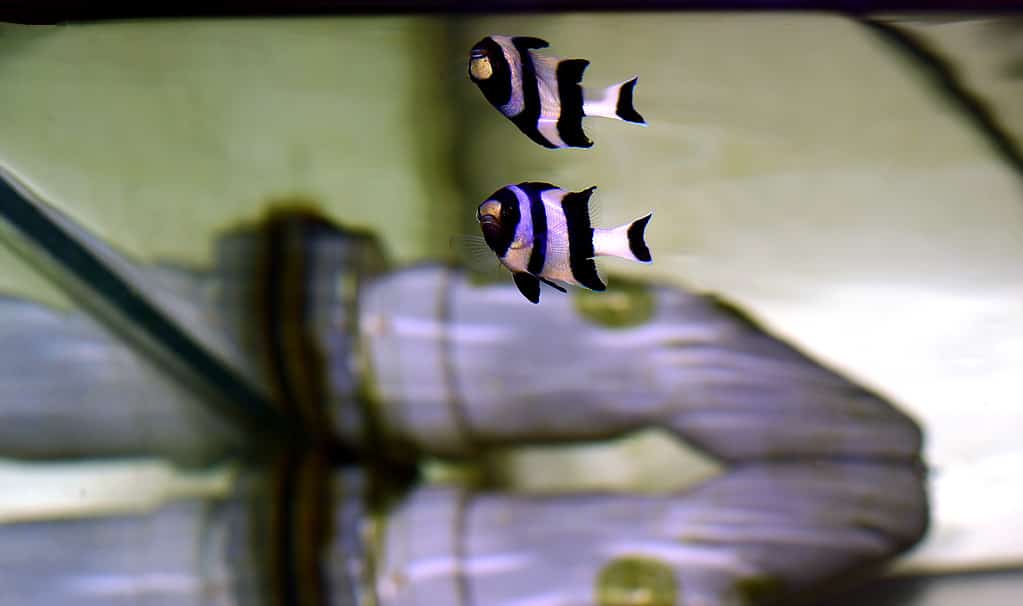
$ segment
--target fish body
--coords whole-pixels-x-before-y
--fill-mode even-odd
[[[482,39],[470,51],[469,78],[479,86],[487,100],[534,142],[551,149],[570,147],[587,148],[593,145],[582,129],[582,119],[587,116],[602,116],[645,125],[644,118],[634,109],[633,96],[638,77],[609,87],[588,100],[580,83],[589,61],[582,59],[561,59],[536,53],[535,49],[548,47],[549,43],[539,38],[492,35]]]
[[[516,286],[528,300],[538,304],[541,281],[565,293],[561,284],[579,286],[600,292],[607,287],[599,275],[593,258],[597,256],[614,256],[644,263],[653,262],[645,240],[645,228],[653,213],[621,226],[607,229],[593,227],[590,220],[589,200],[595,187],[576,192],[569,192],[548,183],[524,182],[499,189],[479,206],[477,215],[486,243],[504,266],[512,272]]]

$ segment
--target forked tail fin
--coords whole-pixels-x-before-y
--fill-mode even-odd
[[[651,213],[628,224],[611,229],[594,229],[594,247],[596,255],[615,256],[643,263],[652,263],[652,257],[645,240],[645,230],[652,216]]]
[[[630,251],[635,259],[640,262],[647,263],[652,263],[652,257],[645,240],[645,229],[652,216],[652,212],[645,216],[632,222],[627,229],[627,235]]]
[[[590,99],[584,102],[584,113],[589,116],[604,116],[642,125],[647,125],[644,119],[636,110],[634,104],[634,91],[639,77],[635,77],[627,81],[609,87],[602,92],[599,98]]]
[[[646,125],[644,118],[636,111],[634,105],[634,90],[639,78],[635,77],[619,85],[616,109],[616,115],[624,121]]]

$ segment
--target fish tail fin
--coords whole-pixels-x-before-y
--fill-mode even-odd
[[[625,121],[639,124],[646,125],[644,118],[636,111],[634,104],[634,90],[639,78],[635,77],[618,85],[618,91],[616,109],[616,115],[621,119]]]
[[[611,229],[594,229],[594,247],[596,255],[615,256],[642,263],[652,263],[652,256],[645,240],[645,230],[652,216],[652,212],[630,223]]]
[[[599,98],[595,98],[584,102],[584,114],[591,116],[600,116],[617,119],[646,126],[646,121],[636,110],[634,104],[634,95],[635,87],[638,81],[638,77],[634,77],[626,81],[614,85],[604,89]]]

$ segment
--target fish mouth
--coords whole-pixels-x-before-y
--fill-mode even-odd
[[[470,54],[470,58],[475,60],[477,59],[481,59],[486,57],[486,52],[482,49],[473,48]]]

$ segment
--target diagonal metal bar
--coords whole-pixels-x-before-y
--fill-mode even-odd
[[[257,435],[290,433],[290,424],[276,408],[257,381],[215,350],[215,340],[195,329],[190,330],[175,320],[174,315],[129,274],[128,263],[86,232],[52,209],[9,171],[0,166],[0,239],[24,257],[89,312],[197,391],[197,395],[220,413]]]

